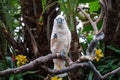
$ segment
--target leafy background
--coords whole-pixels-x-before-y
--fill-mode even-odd
[[[79,14],[77,10],[78,5],[81,4],[89,3],[89,9],[85,11],[93,18],[101,13],[100,12],[100,5],[98,0],[60,0],[56,1],[53,3],[47,5],[47,0],[42,0],[42,9],[43,7],[42,14],[43,14],[52,6],[54,6],[58,1],[60,5],[60,10],[64,12],[65,16],[66,16],[67,22],[71,31],[73,31],[75,30],[76,22],[75,24],[76,20],[75,17],[78,16],[80,20],[85,21],[87,21],[86,17]],[[0,0],[0,26],[2,21],[3,22],[4,22],[9,33],[13,36],[16,41],[18,40],[22,40],[24,37],[23,32],[24,34],[23,27],[24,29],[24,25],[22,21],[21,6],[19,0]],[[2,32],[0,30],[0,67],[1,65],[0,70],[3,70],[9,68],[13,68],[17,67],[16,62],[17,61],[12,61],[12,56],[16,56],[17,54],[13,48],[5,38]],[[98,61],[100,62],[93,61],[98,70],[103,74],[104,74],[115,69],[120,66],[120,60],[119,56],[115,56],[120,54],[120,48],[117,47],[113,45],[111,45],[106,47],[110,48],[109,49],[114,51],[118,54],[116,54],[113,56],[106,56]],[[3,78],[0,79],[3,80],[25,80],[26,78],[26,76],[33,80],[35,76],[36,77],[40,80],[44,78],[45,78],[45,76],[37,74],[36,73],[38,72],[34,71],[29,71],[25,72],[17,74],[12,74],[7,76]],[[85,35],[84,36],[87,41],[86,43],[80,43],[82,46],[84,51],[85,51],[88,45],[92,39],[94,35],[93,32],[94,32],[92,28],[91,24],[88,24],[84,26],[83,31],[82,31],[76,36],[80,37],[81,35]],[[87,71],[87,74],[84,75],[88,76],[86,78],[86,80],[93,80],[94,76],[92,71]],[[113,75],[108,78],[107,80],[120,80],[120,73],[116,74],[118,75]],[[105,44],[102,42],[101,41],[97,47],[98,48],[100,48],[103,52],[104,54],[104,48],[106,48],[102,45]],[[99,29],[100,29],[103,22],[102,19],[97,25]],[[43,22],[43,16],[40,16],[40,22]],[[26,56],[28,56],[27,54]]]

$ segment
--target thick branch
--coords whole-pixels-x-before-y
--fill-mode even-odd
[[[78,61],[80,62],[75,62],[69,66],[66,67],[60,70],[53,70],[44,66],[42,66],[42,63],[44,63],[55,58],[60,57],[62,56],[54,54],[53,54],[49,54],[45,56],[43,56],[38,58],[33,61],[32,61],[29,63],[20,67],[12,69],[8,69],[1,71],[0,72],[0,77],[1,77],[11,74],[15,74],[21,72],[27,71],[30,70],[35,69],[38,65],[42,67],[47,71],[48,71],[48,73],[57,75],[58,74],[59,74],[71,71],[72,70],[84,67],[89,67],[94,73],[98,78],[100,80],[104,79],[110,76],[111,75],[112,75],[120,71],[120,67],[117,69],[113,70],[113,71],[108,73],[103,76],[102,77],[99,71],[98,71],[92,63],[91,61],[90,63],[89,58],[87,61],[87,58],[80,58],[83,59]],[[80,61],[84,61],[83,60],[87,62],[82,62]]]
[[[84,63],[75,63],[71,65],[60,70],[53,70],[45,66],[42,66],[42,68],[44,68],[48,73],[54,75],[52,74],[56,75],[68,72],[72,70],[77,69],[81,67],[89,66],[90,65],[86,62],[82,62]]]
[[[93,62],[88,62],[90,61],[86,62],[80,63],[75,63],[71,65],[60,70],[53,70],[45,66],[42,66],[42,68],[43,68],[51,75],[56,75],[68,72],[72,70],[85,67],[89,68],[93,71],[95,76],[96,76],[97,80],[103,80],[110,76],[111,75],[113,75],[119,72],[120,72],[120,67],[110,72],[109,72],[102,76],[100,73],[92,63]]]
[[[91,42],[88,47],[86,51],[86,54],[89,55],[91,54],[96,47],[99,41],[103,39],[105,36],[103,32],[102,32],[98,34],[97,34]]]
[[[70,64],[70,65],[60,70],[53,70],[49,68],[46,68],[48,67],[42,65],[42,63],[44,63],[48,62],[48,61],[53,59],[56,58],[61,57],[61,55],[59,54],[55,55],[57,54],[49,54],[45,56],[40,57],[34,60],[27,64],[17,68],[12,69],[8,69],[1,71],[0,72],[0,77],[2,77],[10,74],[14,74],[30,70],[35,69],[37,66],[38,68],[38,65],[45,69],[48,73],[57,75],[58,74],[59,74],[71,71],[72,70],[84,67],[89,67],[94,73],[95,77],[98,77],[99,80],[101,80],[105,79],[111,75],[113,75],[118,72],[120,71],[120,67],[102,76],[100,73],[92,63],[91,60],[91,55],[88,55],[93,51],[96,46],[98,41],[103,39],[104,38],[104,34],[102,32],[98,34],[97,34],[93,40],[90,44],[87,50],[87,51],[89,54],[81,57],[80,59],[79,57],[79,60],[75,62],[71,62],[73,61],[68,57],[66,55],[64,59]],[[3,30],[6,32],[8,31]]]
[[[38,58],[33,61],[32,61],[29,63],[20,67],[12,69],[8,69],[1,71],[0,72],[0,77],[1,77],[11,74],[15,74],[21,72],[30,70],[35,69],[38,65],[42,65],[41,64],[53,59],[57,57],[57,55],[53,54],[49,54],[45,56],[43,56]]]

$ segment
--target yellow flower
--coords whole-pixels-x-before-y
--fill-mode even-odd
[[[96,52],[96,57],[95,58],[97,62],[98,60],[99,62],[100,58],[104,57],[104,56],[101,49],[97,49]]]
[[[27,63],[28,61],[26,57],[27,56],[22,55],[18,55],[14,58],[17,60],[17,65],[18,67],[23,65]]]
[[[55,76],[50,79],[52,80],[61,80],[63,79],[56,76]]]

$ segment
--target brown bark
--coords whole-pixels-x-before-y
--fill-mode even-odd
[[[43,10],[42,4],[42,0],[28,0],[30,1],[24,0],[19,1],[21,2],[21,6],[23,21],[25,25],[24,27],[24,31],[25,35],[24,33],[25,37],[24,35],[25,44],[24,44],[29,50],[28,49],[28,54],[34,55],[35,54],[34,49],[32,42],[30,38],[30,34],[29,33],[27,28],[26,30],[26,27],[27,25],[32,33],[33,37],[34,38],[37,45],[38,51],[37,53],[41,53],[36,55],[38,56],[38,55],[40,56],[45,55],[50,52],[49,41],[48,39],[50,38],[50,33],[48,36],[47,32],[48,34],[47,30],[48,30],[47,20],[48,22],[48,17],[50,17],[49,24],[49,32],[51,32],[53,23],[53,20],[56,15],[55,9],[57,5],[55,5],[51,7],[47,10],[46,10],[44,14],[41,14]],[[46,4],[48,5],[53,2],[57,0],[48,0]],[[39,21],[40,17],[43,17],[43,21],[41,22],[43,23],[42,25]],[[28,55],[30,56],[28,57],[34,57],[32,56]],[[53,12],[51,15],[52,10]]]
[[[50,8],[46,10],[45,13],[42,14],[43,9],[42,4],[42,0],[20,0],[21,8],[22,15],[23,19],[23,23],[25,24],[24,29],[24,45],[22,46],[25,46],[27,51],[27,52],[22,53],[22,54],[26,54],[29,58],[29,59],[33,59],[32,60],[36,58],[37,57],[41,56],[46,55],[49,53],[50,53],[50,47],[49,42],[50,44],[49,40],[50,36],[51,29],[52,31],[53,20],[55,17],[57,13],[55,10],[56,6],[58,6],[57,4],[53,6],[49,7]],[[48,74],[43,70],[41,70],[39,74],[41,74],[41,75],[45,76]],[[46,6],[57,0],[47,0]],[[45,65],[49,65],[51,64],[49,60],[47,64],[46,62]],[[43,18],[42,22],[39,21],[40,17],[42,17]],[[49,21],[48,20],[48,16],[50,18]],[[47,21],[48,23],[49,22],[49,25],[47,25]],[[48,33],[47,31],[49,30],[49,34],[46,33]],[[53,12],[52,14],[50,13]]]
[[[105,19],[106,17],[106,27],[104,28],[105,36],[104,43],[105,41],[105,55],[108,56],[114,55],[116,53],[114,51],[108,48],[107,47],[107,46],[114,45],[118,47],[120,50],[120,34],[119,33],[120,29],[120,25],[118,24],[120,24],[119,20],[120,16],[119,13],[120,15],[120,8],[119,4],[120,6],[120,1],[118,0],[108,0],[107,3],[107,13],[104,14],[106,14]]]

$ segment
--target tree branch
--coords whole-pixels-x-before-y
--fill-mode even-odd
[[[34,24],[38,24],[34,19],[28,16],[23,16],[24,18],[28,20]]]
[[[49,54],[45,56],[40,57],[34,60],[27,64],[17,68],[2,70],[4,71],[0,71],[0,77],[2,77],[10,74],[14,74],[30,70],[37,68],[38,68],[38,66],[42,67],[43,68],[49,73],[53,75],[53,74],[55,75],[63,73],[68,72],[75,69],[86,67],[90,68],[94,73],[95,77],[97,77],[97,80],[101,80],[105,79],[111,75],[113,75],[120,71],[120,67],[110,72],[105,74],[105,75],[102,76],[99,71],[98,71],[94,65],[93,63],[92,65],[91,59],[92,61],[91,56],[92,55],[84,55],[80,57],[78,61],[74,62],[72,62],[72,61],[69,57],[65,56],[64,57],[64,58],[70,65],[60,70],[53,70],[47,67],[42,65],[42,63],[45,63],[49,61],[50,60],[57,58],[61,58],[62,56],[61,57],[60,53],[56,54]],[[99,33],[101,34],[97,34],[95,37],[96,40],[98,41],[102,39],[103,39],[103,33]],[[90,54],[90,50],[94,50],[95,47],[91,46],[95,43],[93,42],[95,41],[91,42],[89,47],[88,47],[88,51]],[[92,47],[94,48],[89,48]]]
[[[101,9],[100,14],[96,21],[95,22],[96,25],[103,17],[103,9]]]
[[[81,67],[89,66],[90,65],[86,62],[82,62],[84,63],[74,63],[71,65],[60,70],[53,70],[45,66],[42,66],[42,68],[44,68],[48,73],[52,75],[56,75],[68,72],[72,70],[77,69]]]
[[[102,75],[102,79],[106,79],[106,78],[119,72],[120,72],[120,67],[118,67],[118,68],[112,71],[107,73],[103,76]]]
[[[107,78],[111,75],[113,75],[119,72],[120,72],[120,67],[110,72],[109,72],[102,76],[100,73],[92,63],[93,62],[88,61],[88,62],[79,63],[75,63],[60,70],[53,70],[45,66],[40,66],[43,68],[51,75],[53,76],[54,75],[62,74],[63,73],[70,72],[72,70],[81,68],[85,67],[89,68],[93,71],[95,76],[96,76],[97,80],[103,80]]]
[[[3,24],[5,23],[1,23],[0,27],[1,25],[0,29],[1,31],[4,35],[4,36],[9,43],[10,43],[17,53],[24,53],[25,52],[25,48],[22,44],[22,47],[20,43],[19,45],[19,42],[16,41],[13,37],[14,36],[11,36],[7,30],[5,25]]]
[[[26,23],[26,28],[30,37],[32,46],[33,47],[33,51],[35,55],[36,58],[39,54],[39,51],[37,45],[37,44],[33,35],[30,29]]]
[[[12,69],[8,69],[1,71],[0,72],[0,77],[2,77],[10,74],[14,74],[26,71],[34,69],[39,65],[41,65],[41,64],[46,62],[55,58],[57,58],[57,55],[55,54],[48,54],[48,55],[40,57],[34,60],[27,64],[17,68]],[[59,56],[58,55],[58,57],[59,57]]]

